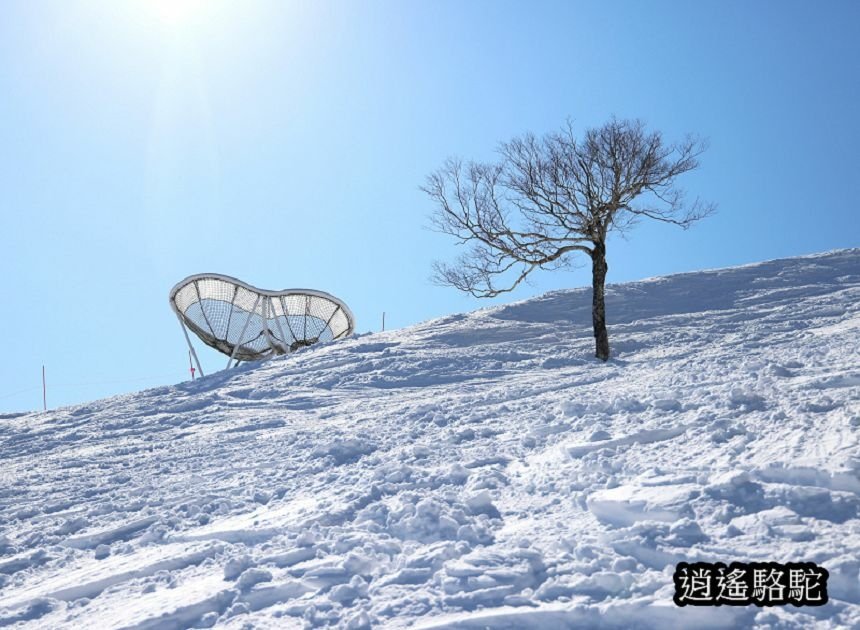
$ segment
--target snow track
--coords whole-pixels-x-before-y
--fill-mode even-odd
[[[65,628],[313,627],[536,628],[730,628],[758,624],[781,628],[860,627],[860,249],[609,286],[607,307],[614,358],[604,365],[591,358],[590,291],[575,290],[304,350],[291,356],[185,383],[44,413],[0,416],[0,627]],[[672,604],[674,563],[681,561],[814,561],[829,569],[831,603],[821,608],[679,609]]]

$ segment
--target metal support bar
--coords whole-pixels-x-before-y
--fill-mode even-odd
[[[199,371],[201,377],[205,376],[195,350],[191,342],[184,322],[179,314],[176,314],[188,345],[196,364]]]
[[[242,340],[253,315],[255,315],[257,306],[261,298],[261,297],[258,293],[255,302],[241,331],[236,344],[228,361],[226,369],[229,369],[232,362],[238,350],[242,343]]]
[[[197,281],[194,281],[194,285],[196,293],[197,293],[198,301],[200,305],[200,309],[206,323],[210,330],[210,333],[217,336],[217,332],[212,325],[206,313]]]
[[[281,340],[283,344],[283,350],[285,354],[289,352],[289,347],[285,344],[287,344],[287,340],[285,336],[281,325],[276,315],[270,299],[270,303],[269,306],[273,317],[279,332],[281,336]],[[286,312],[285,317],[286,319]]]
[[[263,313],[263,331],[274,355],[278,355],[278,347],[272,336],[268,326],[268,314],[271,307],[270,298],[264,298],[262,311]],[[271,309],[273,314],[275,309]]]
[[[341,310],[341,307],[338,305],[336,309],[332,313],[326,322],[320,334],[330,327],[331,322],[336,314]],[[336,338],[332,332],[332,339]]]
[[[230,307],[228,315],[228,318],[224,334],[225,338],[228,338],[233,313],[235,309],[235,300],[238,293],[239,286],[235,284],[234,288],[233,295],[230,302]]]
[[[307,340],[307,322],[310,315],[310,297],[305,295],[305,312],[303,320],[304,327],[303,336],[303,340]]]
[[[285,320],[289,331],[291,334],[293,341],[296,341],[298,338],[292,328],[290,321],[290,315],[287,308],[287,301],[285,297],[281,296],[280,298],[281,304],[284,311]]]

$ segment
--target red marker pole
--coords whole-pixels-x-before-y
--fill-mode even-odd
[[[45,367],[43,364],[42,369],[42,373],[43,395],[43,410],[45,411],[47,410],[46,399],[46,384]]]
[[[189,350],[189,364],[192,382],[195,378],[195,369],[193,365],[192,360],[191,352]]]

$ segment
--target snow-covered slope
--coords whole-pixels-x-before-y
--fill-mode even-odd
[[[604,365],[592,358],[588,289],[556,292],[535,299],[309,349],[292,356],[186,383],[45,413],[0,418],[0,626],[63,628],[301,627],[331,624],[346,627],[735,627],[758,623],[778,627],[858,627],[860,618],[860,249],[714,271],[692,273],[609,287],[608,304],[614,359]],[[815,561],[830,570],[830,604],[820,608],[677,608],[672,602],[674,564],[680,561]]]

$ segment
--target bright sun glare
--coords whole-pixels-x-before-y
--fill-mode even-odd
[[[148,0],[148,3],[158,18],[165,23],[171,25],[178,25],[186,21],[200,10],[204,3],[204,0]]]

